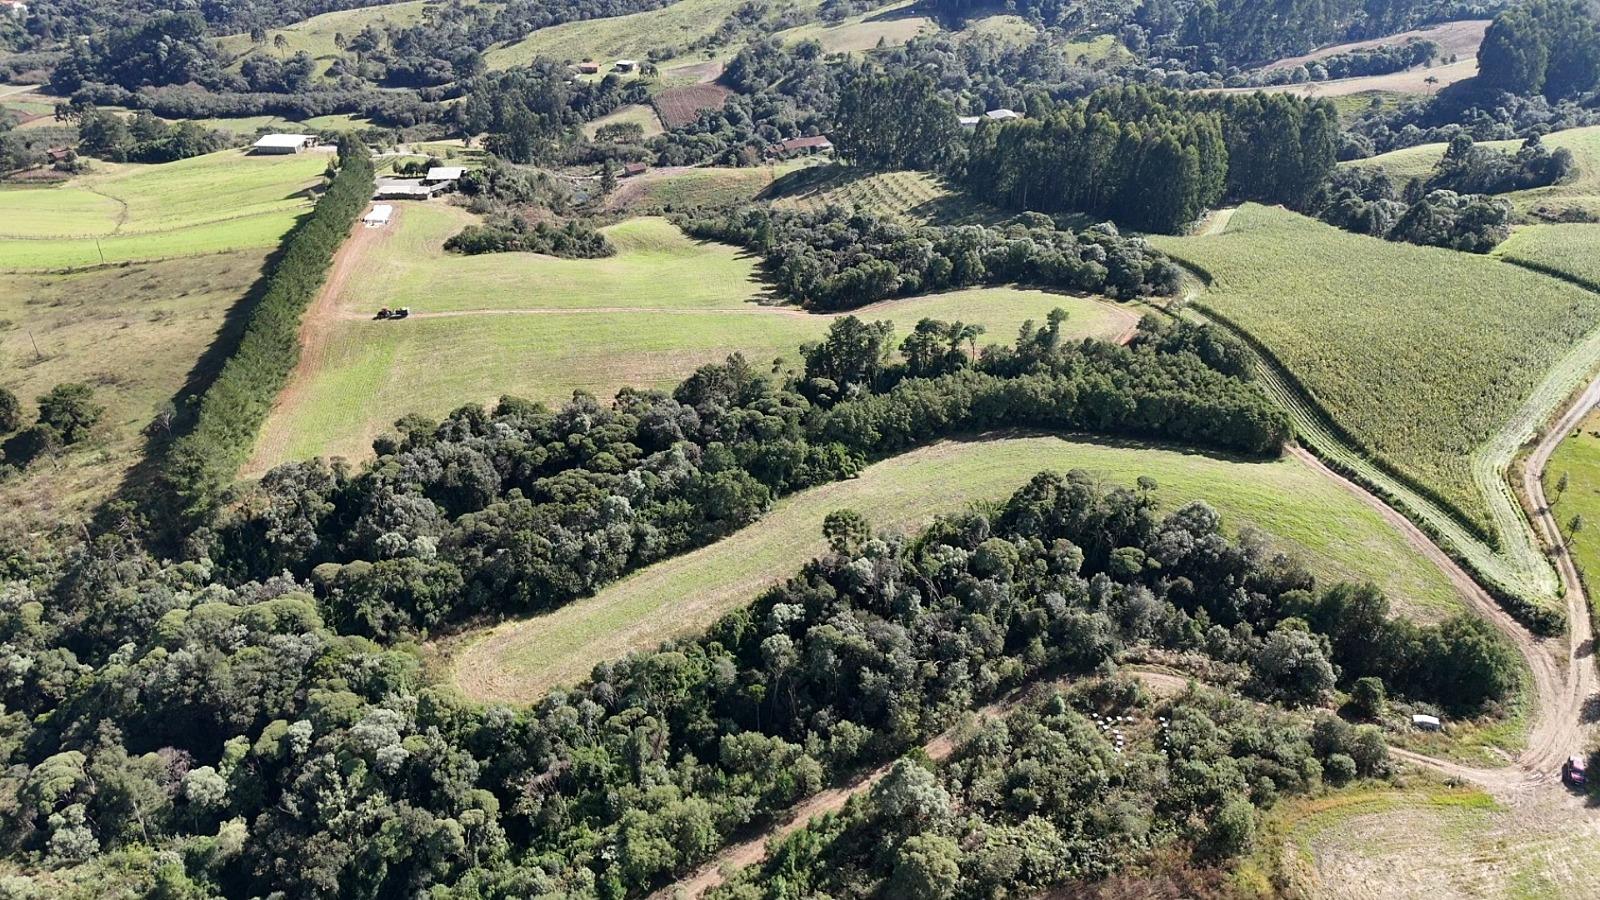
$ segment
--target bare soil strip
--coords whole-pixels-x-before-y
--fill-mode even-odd
[[[274,401],[273,411],[303,402],[323,363],[331,329],[341,318],[338,301],[353,270],[357,268],[369,249],[392,232],[402,217],[403,205],[395,204],[390,222],[382,228],[369,228],[358,219],[351,233],[336,252],[327,277],[312,303],[303,316],[299,331],[300,355],[286,385]],[[263,452],[278,443],[270,433],[264,433],[257,442],[255,454],[245,465],[243,472],[261,472],[272,454]],[[275,418],[269,414],[267,421],[272,422]]]

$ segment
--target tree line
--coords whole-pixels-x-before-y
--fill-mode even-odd
[[[268,473],[243,502],[232,507],[208,529],[205,555],[231,580],[263,579],[286,571],[324,586],[327,618],[343,631],[390,639],[438,630],[474,616],[524,614],[557,608],[649,563],[716,540],[762,516],[775,497],[853,476],[867,463],[941,437],[1005,427],[1032,427],[1180,441],[1254,454],[1274,454],[1289,434],[1285,417],[1251,384],[1207,365],[1191,348],[1224,337],[1206,330],[1204,340],[1147,342],[1133,349],[1063,340],[1059,315],[1023,331],[1014,346],[990,348],[973,360],[974,333],[953,323],[926,322],[897,346],[891,325],[841,317],[822,341],[804,348],[805,367],[788,382],[774,382],[737,356],[698,371],[669,395],[628,390],[607,406],[583,395],[557,410],[508,399],[492,410],[466,406],[438,424],[410,417],[375,446],[379,460],[358,475],[321,461],[287,464]]]
[[[1179,268],[1140,237],[1120,235],[1112,225],[1102,224],[1076,232],[1060,228],[1046,216],[1032,215],[1006,226],[963,225],[910,227],[864,212],[831,207],[815,212],[786,211],[758,205],[724,211],[681,214],[674,219],[689,235],[740,245],[764,254],[766,272],[781,293],[812,308],[827,310],[849,309],[885,299],[983,284],[1019,283],[1128,298],[1175,293],[1179,280]]]
[[[1024,120],[980,125],[969,142],[963,180],[969,191],[1013,208],[1079,212],[1112,218],[1136,229],[1177,232],[1223,198],[1282,203],[1304,209],[1333,170],[1336,154],[1337,114],[1329,104],[1280,95],[1191,95],[1137,88],[1099,90],[1081,102],[1054,106]]]
[[[190,523],[199,521],[220,499],[244,461],[269,410],[299,357],[299,320],[323,282],[332,257],[371,198],[375,173],[366,147],[348,138],[340,147],[337,170],[310,216],[290,232],[236,348],[200,399],[196,423],[167,449],[161,465],[160,485],[149,499],[159,508]]]
[[[1344,603],[1258,537],[1227,538],[1218,515],[1201,502],[1161,515],[1155,483],[1113,489],[1080,472],[1038,475],[1003,504],[943,519],[916,535],[873,534],[858,514],[836,511],[823,525],[830,551],[703,634],[596,666],[591,678],[523,709],[468,704],[425,680],[414,655],[345,633],[325,593],[290,575],[231,581],[208,556],[162,565],[111,533],[60,561],[10,560],[29,572],[0,595],[5,722],[1,847],[31,865],[88,866],[172,895],[396,896],[640,896],[702,863],[735,833],[762,826],[825,784],[892,758],[948,726],[962,712],[1046,675],[1085,676],[1140,648],[1201,659],[1250,695],[1292,705],[1323,703],[1371,658],[1385,666],[1392,626],[1379,596],[1362,607],[1361,627],[1346,624]],[[1165,706],[1174,777],[1150,812],[1115,818],[1130,828],[1195,813],[1177,833],[1227,855],[1249,845],[1243,810],[1235,806],[1382,771],[1382,754],[1364,732],[1305,726],[1222,701],[1192,698]],[[1075,834],[1062,878],[1111,870],[1141,845],[1097,816],[1067,820],[1099,793],[1028,802],[1029,750],[1000,742],[958,754],[950,770],[979,818],[1004,824],[1006,811],[984,799],[979,771],[1003,771],[1040,847]],[[1390,686],[1423,702],[1495,704],[1516,678],[1515,655],[1482,624],[1466,619],[1409,635],[1452,660],[1450,695],[1434,695],[1431,681]],[[428,556],[427,545],[379,537],[387,552]],[[712,366],[698,380],[736,389]],[[988,877],[1030,886],[1035,876],[1000,873]],[[550,532],[530,522],[518,548]],[[341,498],[303,496],[307,512]],[[1062,765],[1078,752],[1047,740]],[[392,456],[373,472],[405,470]]]

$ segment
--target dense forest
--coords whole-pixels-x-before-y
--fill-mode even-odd
[[[1355,678],[1375,678],[1417,700],[1468,711],[1505,696],[1519,677],[1512,652],[1475,618],[1421,628],[1389,616],[1384,598],[1370,589],[1324,588],[1255,538],[1228,540],[1214,511],[1198,503],[1161,517],[1153,481],[1136,490],[1106,488],[1081,473],[1037,476],[1003,506],[942,521],[918,536],[874,535],[849,511],[828,517],[830,553],[700,637],[598,666],[592,679],[523,710],[465,705],[421,679],[414,656],[352,636],[348,585],[418,581],[453,540],[383,531],[374,547],[398,568],[379,576],[380,561],[244,581],[225,575],[226,554],[162,567],[111,535],[51,568],[31,563],[0,597],[7,670],[21,674],[0,684],[7,708],[6,849],[56,864],[105,860],[137,870],[149,846],[177,850],[147,869],[161,891],[387,896],[435,887],[437,897],[638,896],[703,860],[736,831],[768,821],[787,805],[842,775],[890,758],[944,727],[960,712],[1039,676],[1094,672],[1126,647],[1158,647],[1212,659],[1254,697],[1313,704]],[[1180,766],[1191,789],[1147,819],[1124,819],[1142,841],[1195,835],[1167,824],[1178,809],[1202,819],[1237,797],[1267,798],[1379,770],[1382,754],[1356,740],[1317,744],[1292,728],[1270,742],[1299,763],[1237,795],[1227,767]],[[433,452],[509,439],[540,418],[507,401],[490,430],[484,410],[465,410],[431,433]],[[491,507],[463,518],[479,536],[517,519],[535,547],[553,524]],[[1105,867],[1140,846],[1115,828],[1080,846],[1083,859]],[[323,555],[312,530],[271,532],[295,569]],[[733,365],[706,368],[679,390],[737,390]],[[299,515],[328,516],[349,492],[299,493]],[[424,495],[392,493],[384,529],[432,504]],[[411,450],[384,455],[364,479],[406,478]],[[1172,718],[1199,726],[1224,711],[1202,703]],[[611,535],[626,533],[627,503],[605,502]],[[1191,751],[1178,742],[1160,751],[1175,762]],[[552,481],[576,490],[593,478],[567,476]]]
[[[1013,208],[1079,212],[1113,218],[1136,229],[1179,232],[1222,198],[1276,202],[1304,209],[1332,172],[1336,156],[1337,115],[1328,104],[1279,95],[1190,95],[1139,88],[1098,91],[1079,103],[1062,106],[1028,119],[980,127],[969,144],[964,180],[970,191]]]
[[[1034,215],[1002,228],[976,225],[912,228],[859,211],[831,208],[815,213],[788,212],[754,205],[721,213],[679,216],[676,221],[691,235],[737,244],[764,253],[767,274],[784,295],[816,309],[849,309],[885,299],[984,284],[1019,283],[1130,299],[1155,294],[1170,295],[1176,291],[1180,273],[1177,266],[1139,237],[1123,237],[1109,223],[1078,232],[1061,229],[1046,217]]]

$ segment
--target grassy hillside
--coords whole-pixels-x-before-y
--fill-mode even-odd
[[[20,187],[0,189],[0,268],[33,270],[92,265],[97,263],[197,255],[228,250],[275,246],[297,218],[313,205],[306,190],[318,182],[329,158],[321,152],[259,158],[235,149],[160,165],[97,164],[97,170],[53,187]]]
[[[68,275],[0,274],[0,355],[6,374],[0,383],[21,397],[31,420],[34,398],[61,382],[88,382],[107,411],[93,438],[57,458],[37,463],[18,476],[0,482],[0,504],[10,511],[12,525],[25,529],[63,522],[109,495],[143,454],[144,431],[162,406],[206,366],[201,360],[223,331],[241,324],[229,316],[262,272],[268,250],[260,249],[204,257],[96,269]]]
[[[1572,151],[1578,166],[1578,177],[1569,183],[1504,194],[1522,214],[1545,213],[1554,214],[1571,208],[1600,216],[1600,125],[1551,133],[1541,140],[1551,148],[1564,147]],[[1383,167],[1399,184],[1414,177],[1426,177],[1447,149],[1444,142],[1420,145],[1343,164],[1364,167]],[[1507,141],[1485,142],[1483,145],[1514,153],[1523,141]]]
[[[623,386],[669,387],[698,366],[739,350],[762,365],[779,357],[793,358],[799,344],[822,335],[831,318],[772,304],[757,276],[755,259],[737,248],[689,240],[662,219],[631,220],[607,230],[620,252],[602,260],[563,260],[530,254],[446,255],[441,243],[472,219],[452,206],[409,205],[353,271],[331,309],[311,313],[324,339],[307,351],[301,373],[266,426],[251,471],[260,471],[277,462],[320,454],[364,455],[372,437],[412,410],[438,416],[465,402],[491,400],[505,393],[558,403],[580,389],[607,397]],[[857,314],[892,320],[903,335],[923,316],[982,323],[993,340],[1009,341],[1025,318],[1040,320],[1056,305],[1070,310],[1069,330],[1078,335],[1114,336],[1129,327],[1134,315],[1099,301],[996,287],[877,304]],[[372,310],[383,304],[411,306],[412,318],[404,322],[372,322]]]
[[[777,206],[814,211],[833,205],[858,208],[917,224],[939,223],[992,222],[1009,215],[973,199],[949,186],[937,175],[912,171],[877,173],[841,165],[826,165],[801,169],[775,182],[762,196]]]
[[[622,107],[607,115],[587,123],[583,127],[585,134],[591,138],[602,127],[613,124],[638,124],[646,138],[661,134],[663,130],[654,110],[650,106],[637,104]]]
[[[1435,494],[1489,534],[1495,528],[1472,457],[1515,416],[1558,359],[1600,325],[1600,295],[1492,259],[1357,236],[1283,210],[1248,205],[1239,210],[1221,235],[1156,239],[1157,245],[1207,271],[1215,280],[1197,303],[1251,334],[1287,368],[1321,407],[1376,459]]]
[[[310,18],[281,29],[268,30],[266,42],[258,48],[251,42],[248,33],[223,37],[218,42],[223,52],[241,58],[256,49],[274,56],[289,56],[304,50],[318,60],[318,74],[323,73],[335,58],[343,55],[336,43],[336,35],[353,36],[371,24],[381,29],[386,25],[410,25],[420,21],[427,4],[424,0],[409,1],[327,13]],[[281,51],[274,44],[280,34],[288,43]]]
[[[709,547],[649,567],[597,594],[540,617],[507,623],[469,640],[453,659],[454,680],[469,696],[486,701],[529,702],[553,686],[582,679],[595,664],[679,635],[697,632],[722,614],[753,599],[762,588],[788,576],[824,548],[820,527],[826,513],[846,507],[860,511],[879,528],[916,529],[937,515],[957,512],[974,502],[1003,499],[1039,470],[1086,469],[1123,485],[1147,474],[1160,484],[1159,496],[1169,508],[1200,498],[1219,508],[1230,530],[1251,526],[1270,533],[1275,545],[1302,558],[1321,576],[1374,581],[1386,589],[1407,612],[1432,620],[1459,607],[1445,578],[1372,510],[1331,481],[1291,458],[1270,462],[1245,462],[1142,445],[1101,444],[1046,437],[1018,437],[996,440],[939,443],[872,466],[857,479],[812,489],[779,502],[763,520]]]
[[[574,61],[586,59],[608,62],[618,58],[646,59],[654,51],[667,51],[668,56],[679,57],[689,43],[711,36],[743,4],[745,0],[680,0],[660,9],[622,16],[565,23],[536,31],[520,41],[490,51],[484,59],[491,68],[506,68],[526,64],[537,56]],[[787,8],[809,11],[816,9],[821,0],[783,0],[770,5],[769,13],[774,15]]]

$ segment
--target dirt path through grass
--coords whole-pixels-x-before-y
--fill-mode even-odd
[[[369,228],[358,219],[351,233],[336,253],[322,287],[302,318],[298,336],[300,352],[295,368],[274,402],[273,412],[303,403],[324,361],[331,331],[343,317],[339,307],[339,299],[351,274],[372,247],[394,233],[403,215],[403,206],[395,203],[389,224],[379,228]],[[267,467],[266,460],[276,457],[276,447],[288,440],[288,435],[275,434],[275,424],[290,420],[269,414],[267,424],[252,456],[243,469],[244,473],[259,473]]]

